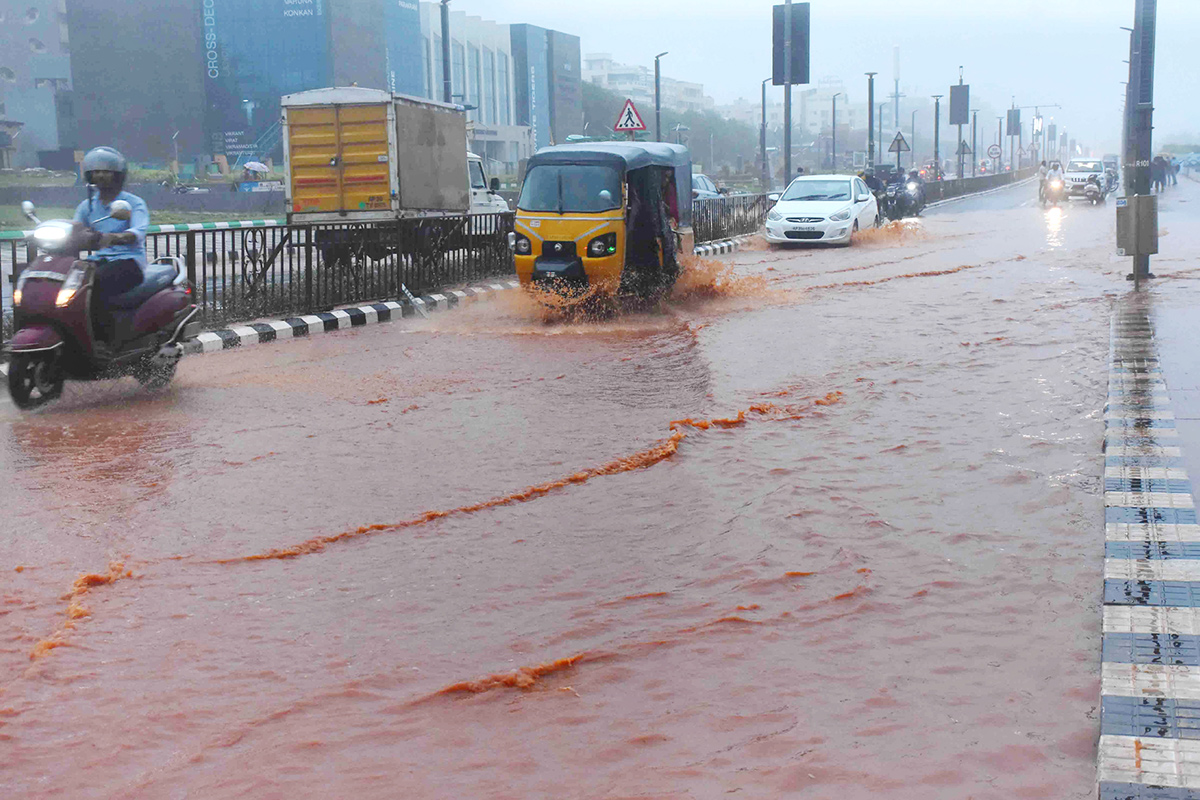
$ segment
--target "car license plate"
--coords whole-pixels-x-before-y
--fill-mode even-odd
[[[793,229],[800,232],[814,232],[818,230],[818,228],[811,226],[798,226]]]

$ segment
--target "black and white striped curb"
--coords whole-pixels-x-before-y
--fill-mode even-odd
[[[184,354],[202,354],[289,338],[301,337],[415,316],[424,311],[441,311],[457,306],[490,299],[496,293],[518,288],[519,282],[506,280],[455,290],[450,290],[419,297],[337,309],[327,312],[275,320],[264,320],[202,333],[196,338],[184,343]]]
[[[694,255],[704,256],[731,253],[740,249],[743,244],[759,234],[749,234],[720,241],[696,245],[694,246]]]
[[[1170,399],[1155,344],[1153,320],[1145,304],[1131,301],[1113,317],[1105,447],[1105,553],[1100,733],[1098,748],[1099,800],[1200,800],[1200,625],[1200,527]]]

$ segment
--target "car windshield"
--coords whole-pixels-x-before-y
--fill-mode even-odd
[[[1103,170],[1102,162],[1095,160],[1083,160],[1079,161],[1071,161],[1067,169],[1068,172],[1098,172]]]
[[[850,182],[840,180],[807,180],[794,182],[786,191],[780,199],[786,201],[850,201]]]
[[[620,208],[622,203],[621,181],[617,170],[611,167],[590,165],[544,165],[531,168],[525,179],[518,202],[518,208],[525,211],[565,213],[570,212],[596,213]]]

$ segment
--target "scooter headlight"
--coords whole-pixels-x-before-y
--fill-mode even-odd
[[[1050,188],[1057,190],[1063,188],[1063,182],[1057,179],[1050,182]]]
[[[84,279],[84,271],[74,267],[67,275],[62,286],[57,295],[55,303],[56,307],[61,308],[65,307],[72,302],[83,283]]]
[[[918,184],[915,182],[909,182],[905,187],[910,191],[916,191],[918,188]]]

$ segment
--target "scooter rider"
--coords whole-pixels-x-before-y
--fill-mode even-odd
[[[84,247],[93,250],[88,259],[95,264],[92,304],[96,341],[111,348],[115,334],[111,300],[137,287],[143,282],[146,265],[145,238],[149,224],[149,209],[141,198],[123,190],[127,174],[127,160],[114,148],[104,146],[91,149],[85,156],[81,166],[90,196],[78,206],[74,218],[76,230]],[[130,204],[132,214],[128,221],[111,218],[110,206],[118,199]]]

